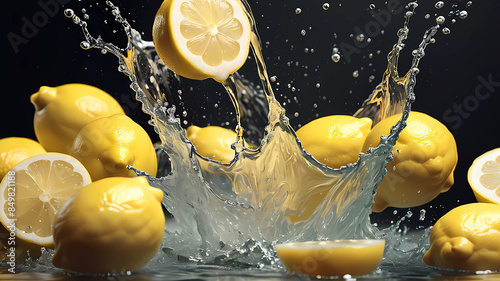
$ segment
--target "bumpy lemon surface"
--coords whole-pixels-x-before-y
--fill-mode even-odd
[[[0,181],[7,173],[7,172],[13,168],[21,161],[29,157],[46,152],[44,148],[37,142],[33,140],[27,138],[19,137],[8,137],[0,139]]]
[[[55,87],[50,87],[44,86],[40,87],[39,91],[31,96],[31,101],[34,105],[36,110],[34,117],[34,128],[36,136],[41,145],[49,152],[54,152],[67,153],[71,147],[74,139],[80,130],[88,123],[99,118],[109,116],[115,114],[125,114],[119,103],[111,96],[99,88],[84,84],[66,84]]]
[[[350,163],[355,163],[358,159],[367,136],[371,129],[372,121],[370,118],[360,118],[344,115],[332,115],[313,120],[300,128],[296,131],[296,135],[302,143],[303,147],[307,152],[311,153],[314,158],[332,168],[339,168]]]
[[[470,270],[500,270],[500,205],[489,203],[472,203],[457,207],[447,213],[436,222],[431,231],[430,241],[431,246],[424,256],[424,262],[429,265],[446,268]]]
[[[187,128],[186,135],[195,147],[199,154],[205,157],[213,159],[222,162],[229,162],[235,157],[235,151],[231,147],[232,144],[236,142],[236,132],[222,127],[215,126],[199,127],[193,125]]]
[[[147,180],[143,177],[110,177],[92,183],[84,188],[67,202],[56,219],[54,230],[55,254],[52,261],[56,267],[63,268],[70,271],[88,273],[111,273],[137,270],[147,263],[158,251],[163,237],[165,221],[161,205],[163,194],[161,190],[149,186]]]
[[[476,199],[480,202],[493,203],[500,204],[500,147],[487,152],[475,159],[468,171],[468,181],[475,195]]]
[[[422,205],[429,202],[442,192],[447,192],[454,182],[453,172],[458,160],[458,155],[456,143],[452,134],[442,123],[428,115],[420,112],[411,111],[408,119],[406,128],[402,131],[392,151],[394,160],[388,163],[386,167],[388,172],[378,186],[372,209],[377,212],[383,211],[387,206],[400,207],[412,207]],[[375,147],[379,144],[381,135],[388,135],[392,126],[401,118],[401,113],[387,118],[376,124],[368,135],[362,150],[366,151],[370,147]]]
[[[220,82],[226,80],[228,76],[236,71],[243,65],[247,58],[250,44],[251,28],[246,12],[240,2],[236,0],[164,0],[156,15],[152,31],[154,44],[158,54],[165,64],[176,73],[187,78],[200,80],[208,78],[212,78]]]
[[[93,181],[107,177],[118,176],[134,176],[134,171],[127,169],[129,165],[150,175],[155,176],[157,172],[157,159],[155,150],[153,144],[146,131],[138,124],[126,115],[117,114],[108,117],[104,117],[93,121],[83,127],[81,131],[76,136],[69,154],[75,157],[86,167],[90,174]]]
[[[383,256],[385,240],[335,240],[333,241],[318,241],[298,242],[283,244],[279,244],[275,246],[277,252],[280,258],[289,270],[292,272],[314,276],[342,276],[346,274],[355,275],[363,275],[368,274],[374,270],[380,262]]]
[[[16,233],[16,238],[27,243],[47,247],[53,246],[53,230],[55,218],[64,203],[81,188],[91,182],[90,177],[83,165],[74,158],[68,155],[57,153],[45,153],[30,157],[22,161],[8,172],[0,184],[0,221],[4,228]]]

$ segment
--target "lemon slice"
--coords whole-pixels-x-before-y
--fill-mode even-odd
[[[82,187],[91,182],[90,176],[82,164],[74,158],[68,155],[56,153],[44,153],[25,159],[8,172],[0,184],[0,221],[5,228],[12,230],[14,225],[16,237],[33,244],[48,247],[53,246],[53,230],[55,218],[63,204]]]
[[[314,276],[342,276],[346,274],[357,275],[364,275],[373,271],[378,265],[382,258],[385,244],[385,240],[334,240],[332,241],[314,241],[279,244],[275,246],[278,255],[289,270],[296,273]]]
[[[247,58],[250,44],[251,30],[250,23],[244,8],[238,0],[165,0],[157,12],[153,27],[153,41],[158,55],[166,65],[176,73],[187,78],[201,80],[208,78],[212,78],[220,82],[225,81],[229,75],[235,72],[243,65]]]
[[[481,155],[474,160],[468,171],[468,181],[476,197],[479,202],[494,203],[500,204],[500,148],[496,148]]]

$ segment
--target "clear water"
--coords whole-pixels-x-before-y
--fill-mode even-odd
[[[375,188],[386,172],[385,165],[391,158],[392,148],[405,124],[415,96],[414,92],[419,62],[424,56],[426,47],[433,42],[433,36],[441,29],[439,23],[427,30],[420,44],[414,51],[410,69],[401,77],[398,71],[398,60],[409,31],[409,22],[418,5],[413,1],[406,6],[405,23],[398,33],[398,40],[388,55],[388,64],[380,83],[354,115],[371,117],[375,123],[397,113],[403,113],[401,120],[395,124],[389,136],[383,136],[378,147],[361,154],[357,162],[338,169],[331,169],[317,161],[303,149],[280,104],[274,95],[261,51],[262,47],[250,6],[245,1],[245,6],[253,24],[254,39],[251,47],[262,86],[260,92],[237,73],[224,83],[237,109],[241,111],[241,123],[245,129],[257,135],[261,141],[257,149],[249,149],[241,139],[234,140],[235,158],[229,163],[222,163],[200,156],[185,135],[179,119],[175,117],[177,77],[157,58],[152,42],[142,40],[140,34],[121,16],[118,7],[107,1],[108,5],[117,22],[121,23],[129,41],[123,49],[90,34],[86,23],[68,8],[64,14],[82,27],[85,39],[80,46],[85,49],[97,48],[115,55],[119,61],[119,70],[131,78],[131,88],[136,92],[136,99],[141,102],[143,111],[151,116],[151,123],[161,139],[160,167],[164,167],[163,177],[155,178],[149,177],[151,185],[162,189],[165,194],[163,204],[173,217],[167,225],[162,250],[143,271],[148,272],[167,269],[174,279],[198,279],[197,271],[205,279],[220,275],[215,272],[224,271],[228,279],[232,276],[255,278],[262,274],[269,278],[284,278],[284,270],[273,248],[273,244],[292,241],[375,238],[386,239],[387,245],[382,265],[368,278],[373,279],[403,275],[401,267],[413,276],[442,276],[443,272],[424,265],[421,257],[428,247],[429,228],[412,232],[399,226],[411,213],[389,228],[380,229],[369,221]],[[51,253],[47,252],[42,259],[27,266],[42,272],[51,271],[50,259]],[[264,117],[267,124],[264,131],[259,131],[257,122],[263,120],[254,116]],[[140,280],[140,275],[134,275],[134,280]],[[152,276],[148,275],[143,280],[150,280]],[[303,205],[310,200],[316,203]]]

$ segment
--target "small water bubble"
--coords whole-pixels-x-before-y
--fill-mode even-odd
[[[294,117],[299,117],[299,113],[297,112],[295,112],[294,115]]]
[[[468,12],[464,10],[463,10],[459,12],[459,17],[460,19],[464,19],[467,18],[468,14]]]
[[[301,35],[304,36],[306,35],[306,30],[304,29],[301,30]]]
[[[82,13],[86,13],[86,9],[84,8],[82,8],[81,11]]]
[[[468,1],[466,4],[466,7],[470,7],[472,5],[472,1]]]
[[[89,20],[89,15],[88,14],[84,14],[83,17],[85,20]]]
[[[183,117],[186,117],[188,115],[187,111],[183,111],[182,113]]]
[[[300,14],[302,12],[301,8],[296,8],[295,11],[296,14]]]
[[[270,78],[271,83],[272,82],[276,82],[277,78],[277,76],[273,76],[271,77]]]
[[[323,10],[328,10],[330,8],[330,4],[328,3],[324,3],[322,6]]]
[[[85,50],[86,50],[90,49],[91,45],[88,41],[81,41],[80,43],[80,47]]]
[[[339,62],[341,58],[339,54],[336,53],[331,56],[332,61],[336,62],[335,63]]]
[[[217,102],[215,105],[214,103],[214,108],[218,108],[219,106],[219,104]]]
[[[421,209],[420,212],[419,220],[422,221],[426,220],[425,219],[426,211],[425,209]]]
[[[26,229],[26,231],[24,232],[28,233],[32,233],[33,232],[33,228],[31,226],[27,226]]]
[[[432,16],[430,14],[426,14],[424,17],[426,19],[428,19]]]
[[[101,54],[107,54],[107,50],[105,49],[101,49],[100,53],[101,51]]]
[[[187,120],[183,120],[183,124],[186,125],[188,124],[188,121]]]
[[[318,106],[315,102],[313,105],[313,108],[317,108]]]
[[[359,42],[363,42],[365,38],[365,35],[363,34],[359,34],[356,36],[356,40]]]
[[[71,17],[73,18],[72,19],[75,24],[80,24],[80,20],[81,21],[79,17],[75,15]]]
[[[445,27],[442,29],[443,34],[448,35],[446,34],[450,34],[451,30],[449,28]]]
[[[64,11],[64,15],[69,18],[73,17],[74,15],[74,11],[71,9],[65,9]]]
[[[320,83],[316,83],[316,88],[320,88],[321,84],[320,86]]]
[[[355,78],[359,77],[359,71],[357,70],[355,70],[352,74],[353,77]]]
[[[444,1],[439,1],[435,3],[435,8],[437,9],[441,9],[444,5],[445,4]]]
[[[369,5],[369,9],[372,10],[374,10],[376,7],[376,5],[372,3],[372,4]]]
[[[393,215],[395,215],[399,212],[397,210],[393,210]]]
[[[444,23],[445,21],[445,17],[443,16],[438,16],[436,19],[436,23],[440,25]]]

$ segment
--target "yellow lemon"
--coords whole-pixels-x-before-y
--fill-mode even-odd
[[[429,265],[446,268],[469,270],[500,270],[500,205],[488,203],[471,203],[454,208],[438,220],[432,228],[430,238],[431,247],[426,253],[423,258],[424,262]]]
[[[28,243],[48,247],[53,246],[53,229],[55,217],[66,200],[81,188],[91,182],[90,177],[83,165],[71,156],[57,153],[46,153],[36,155],[23,160],[10,171],[6,175],[0,184],[0,221],[4,228],[3,231],[14,232],[17,240],[22,240]],[[8,241],[2,240],[2,244],[9,245]]]
[[[487,152],[475,159],[468,171],[468,181],[474,193],[476,198],[479,202],[494,203],[500,204],[500,147]]]
[[[387,206],[400,207],[412,207],[422,205],[429,202],[442,192],[447,192],[454,182],[453,173],[458,160],[457,146],[454,138],[450,131],[439,121],[423,113],[411,111],[408,119],[406,128],[402,131],[392,151],[394,160],[388,163],[386,167],[388,171],[381,183],[378,185],[372,210],[376,212],[383,211]],[[384,119],[373,127],[364,144],[363,151],[367,151],[369,147],[376,147],[380,141],[380,136],[389,134],[391,128],[401,117],[401,113]]]
[[[202,128],[193,125],[187,128],[186,134],[195,147],[199,154],[205,157],[214,159],[215,160],[223,162],[229,162],[235,157],[235,151],[231,147],[232,144],[236,142],[237,137],[236,132],[222,127],[214,126],[209,126]]]
[[[244,64],[248,55],[251,33],[251,26],[244,7],[238,0],[164,0],[156,15],[152,31],[155,48],[159,56],[166,66],[178,74],[187,78],[201,80],[208,78],[212,78],[220,82],[225,81],[229,75],[235,72]]]
[[[314,276],[342,276],[346,274],[355,275],[363,275],[368,274],[374,270],[380,262],[383,256],[385,240],[335,240],[333,241],[318,241],[298,242],[283,244],[279,244],[275,246],[278,255],[288,269],[292,272]]]
[[[303,148],[314,156],[314,158],[332,168],[339,168],[350,163],[355,163],[358,159],[367,136],[371,129],[372,121],[370,118],[360,118],[344,115],[332,115],[313,120],[297,130],[296,135],[302,143]]]
[[[136,270],[143,266],[156,254],[160,247],[164,231],[165,220],[161,205],[163,194],[161,190],[149,186],[147,180],[143,177],[110,177],[92,183],[84,188],[76,195],[69,199],[56,219],[54,230],[55,252],[52,262],[57,267],[76,272],[93,273],[111,273]]]
[[[8,137],[0,139],[0,180],[15,166],[21,161],[29,157],[46,152],[44,148],[37,142],[33,140],[27,138],[19,137]]]
[[[142,127],[127,116],[120,114],[101,118],[91,122],[82,128],[76,137],[69,153],[77,159],[86,167],[90,174],[93,181],[107,177],[118,176],[134,176],[134,171],[127,169],[128,165],[145,172],[152,176],[156,176],[157,168],[157,162],[156,153],[152,142],[147,133]]]
[[[34,128],[36,136],[41,145],[48,151],[53,152],[67,153],[71,147],[71,145],[78,132],[88,123],[99,118],[116,114],[125,114],[119,103],[111,96],[105,92],[93,86],[82,84],[66,84],[56,87],[52,87],[42,86],[39,91],[31,96],[31,101],[34,105],[36,110],[34,117]]]

